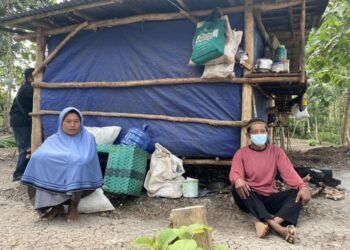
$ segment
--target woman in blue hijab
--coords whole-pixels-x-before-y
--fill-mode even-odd
[[[51,220],[64,212],[63,204],[68,204],[68,212],[66,216],[67,222],[73,222],[79,219],[77,208],[81,197],[91,193],[94,190],[102,186],[103,180],[100,166],[97,154],[95,139],[83,126],[83,118],[79,110],[72,107],[68,107],[61,112],[59,118],[58,131],[46,139],[42,145],[34,152],[29,162],[25,172],[21,180],[22,183],[28,185],[28,191],[30,199],[34,207],[39,213],[43,220]]]

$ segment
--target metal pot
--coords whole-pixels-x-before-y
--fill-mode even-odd
[[[271,59],[263,58],[259,58],[256,62],[255,66],[255,70],[258,72],[270,72],[272,67],[273,62],[272,61]]]

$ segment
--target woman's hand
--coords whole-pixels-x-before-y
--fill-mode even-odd
[[[251,190],[249,186],[244,180],[243,178],[238,178],[235,182],[235,188],[238,194],[242,199],[245,199],[250,196],[249,191],[251,191]]]

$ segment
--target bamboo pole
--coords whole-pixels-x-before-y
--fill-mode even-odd
[[[109,27],[134,23],[149,21],[166,21],[171,20],[182,19],[186,18],[183,14],[176,12],[175,13],[149,14],[145,14],[133,16],[122,18],[117,18],[99,21],[92,22],[84,29],[89,30],[95,30],[99,28]],[[291,1],[286,1],[278,3],[269,3],[255,4],[253,7],[255,11],[259,11],[263,12],[272,11],[295,6],[300,5],[300,0]],[[52,35],[56,35],[60,34],[67,33],[75,29],[79,25],[71,25],[65,27],[54,29],[46,30],[43,34],[47,36]],[[245,6],[237,6],[222,8],[224,14],[240,13],[244,11]],[[187,12],[191,15],[197,17],[208,16],[213,10],[200,10],[198,11],[193,11]],[[23,35],[16,36],[16,40],[23,40],[30,39],[36,36],[34,32]]]
[[[245,0],[245,7],[244,22],[245,20],[244,35],[245,39],[244,42],[245,46],[245,50],[247,53],[249,58],[248,61],[249,64],[253,65],[254,51],[254,25],[253,4],[253,0]],[[252,97],[253,93],[251,84],[244,82],[242,88],[242,109],[241,120],[250,120],[252,116]],[[246,128],[241,128],[241,147],[245,147],[248,143],[248,139],[246,135]],[[245,75],[250,72],[245,71]]]
[[[225,83],[238,84],[242,83],[251,84],[278,84],[282,82],[295,83],[299,83],[301,78],[297,76],[289,77],[288,76],[282,77],[276,77],[270,76],[272,77],[251,78],[253,77],[245,78],[232,78],[234,79],[226,78],[213,79],[191,78],[181,78],[171,79],[167,78],[163,79],[146,80],[134,81],[108,82],[74,82],[58,83],[36,82],[32,83],[32,86],[36,88],[58,89],[75,88],[117,88],[134,87],[157,86],[175,85],[186,84],[220,84]]]
[[[42,71],[42,70],[46,65],[52,61],[52,60],[58,53],[77,33],[88,25],[88,22],[85,22],[81,24],[69,34],[65,37],[65,38],[54,50],[45,60],[38,65],[33,73],[33,76],[37,75],[38,73]]]
[[[183,159],[183,164],[186,165],[202,165],[219,166],[231,166],[231,160],[221,160],[203,159],[185,159],[184,161]]]
[[[300,47],[300,59],[301,73],[301,77],[300,81],[301,83],[305,83],[306,82],[305,79],[306,75],[305,68],[305,31],[306,13],[306,0],[302,0],[301,18],[300,25],[301,40]]]
[[[83,115],[90,116],[117,117],[132,118],[139,119],[160,120],[172,122],[193,123],[204,124],[214,126],[236,126],[241,127],[246,125],[246,121],[235,121],[219,120],[203,118],[182,117],[178,117],[163,115],[144,114],[130,113],[107,112],[91,111],[83,111],[81,112]],[[31,116],[35,117],[39,117],[43,115],[59,115],[61,111],[47,110],[36,111],[31,113]]]
[[[32,118],[32,123],[31,146],[31,152],[33,153],[40,145],[42,141],[41,119],[40,115]],[[39,28],[37,32],[36,45],[36,68],[43,62],[45,57],[46,39],[47,38],[42,35],[42,30]],[[40,88],[34,88],[33,99],[33,112],[36,112],[40,111],[41,92]],[[42,81],[43,76],[43,72],[39,72],[34,78],[35,81]]]

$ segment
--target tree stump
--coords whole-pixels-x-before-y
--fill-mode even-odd
[[[204,206],[192,206],[190,207],[180,208],[176,209],[172,209],[170,216],[170,218],[171,224],[173,228],[184,226],[186,226],[197,223],[209,225],[208,224],[206,216],[206,210]],[[199,234],[194,236],[194,240],[197,242],[198,246],[206,250],[212,250],[212,240],[211,233],[209,232],[204,232],[206,233]]]

